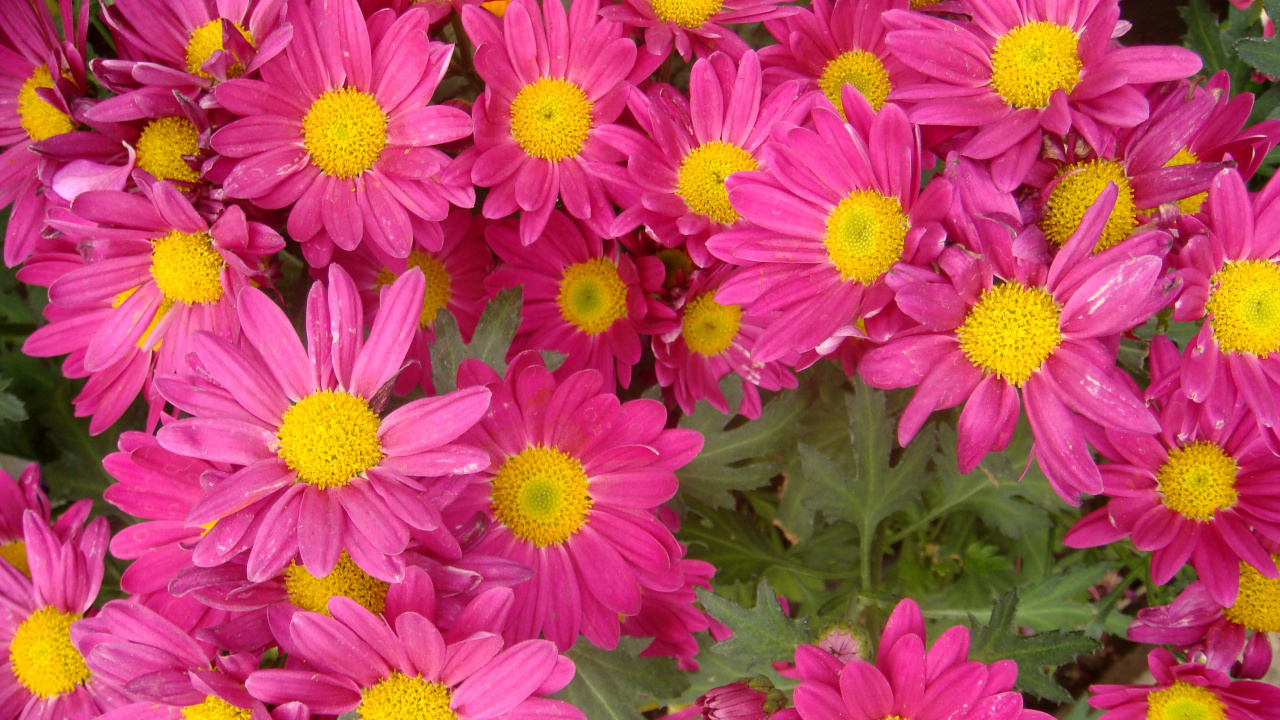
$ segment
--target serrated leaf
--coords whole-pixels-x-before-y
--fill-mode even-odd
[[[1187,33],[1183,38],[1185,44],[1200,55],[1204,63],[1204,71],[1210,75],[1218,70],[1226,68],[1229,60],[1228,49],[1222,42],[1220,22],[1217,16],[1208,5],[1207,0],[1192,0],[1185,6],[1177,9],[1187,26]]]
[[[673,699],[672,704],[677,705],[691,703],[710,689],[728,684],[746,676],[764,675],[779,689],[788,690],[796,685],[797,681],[780,676],[769,666],[751,666],[750,659],[740,656],[729,656],[711,651],[716,642],[706,632],[698,634],[699,654],[695,657],[700,669],[687,673],[691,686],[678,698]]]
[[[852,449],[848,443],[846,396],[850,379],[833,363],[819,363],[801,375],[800,386],[796,392],[803,393],[805,409],[799,423],[798,434],[807,444],[839,462],[852,462]],[[784,470],[784,482],[778,493],[779,500],[773,523],[793,542],[802,542],[813,536],[816,498],[820,497],[824,490],[809,481],[804,472],[799,454],[791,453]]]
[[[0,421],[19,422],[26,420],[28,416],[23,402],[7,390],[12,382],[11,378],[0,378]]]
[[[675,661],[669,658],[639,658],[639,653],[648,643],[647,639],[623,638],[615,651],[605,651],[583,640],[565,653],[577,665],[573,681],[553,697],[572,703],[591,720],[644,720],[639,707],[654,701],[663,702],[680,696],[689,686],[689,680],[676,666]]]
[[[436,342],[431,346],[432,377],[437,393],[442,394],[456,390],[457,368],[466,359],[480,359],[501,375],[506,371],[506,355],[521,322],[522,292],[520,286],[503,290],[485,306],[470,343],[464,343],[456,319],[446,310],[441,309],[434,323]]]
[[[733,601],[700,588],[696,588],[699,601],[710,615],[733,630],[735,635],[713,647],[712,652],[727,656],[749,658],[748,669],[759,665],[793,658],[796,647],[811,641],[807,618],[792,620],[785,615],[768,580],[762,579],[757,587],[755,607],[746,608]]]

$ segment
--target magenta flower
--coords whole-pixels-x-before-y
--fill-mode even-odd
[[[684,553],[668,529],[654,516],[654,508],[674,496],[678,483],[673,471],[690,461],[703,446],[698,432],[665,428],[667,414],[660,402],[641,399],[621,404],[598,372],[581,371],[558,382],[535,352],[525,352],[513,359],[504,379],[478,360],[464,362],[459,374],[459,387],[487,386],[495,396],[489,412],[464,438],[488,451],[494,462],[455,504],[460,513],[484,511],[492,518],[492,526],[474,552],[509,558],[535,570],[533,579],[514,588],[516,607],[502,634],[512,643],[544,635],[563,650],[573,646],[580,632],[599,647],[614,648],[620,636],[620,617],[640,613],[643,588],[673,593],[686,585],[678,561]]]
[[[632,258],[622,252],[615,242],[602,240],[594,231],[580,228],[566,215],[556,211],[549,218],[544,236],[535,249],[524,246],[512,224],[490,224],[485,233],[490,247],[504,263],[490,275],[485,284],[495,293],[498,288],[523,286],[522,323],[509,351],[509,358],[529,349],[557,351],[567,356],[555,373],[559,380],[588,367],[600,372],[607,388],[630,385],[632,366],[640,360],[642,349],[640,335],[669,331],[675,324],[674,313],[654,297],[666,277],[662,263],[653,257]]]
[[[1204,83],[1191,86],[1189,82],[1168,83],[1153,90],[1148,96],[1152,119],[1162,117],[1187,103],[1200,94],[1209,94],[1215,98],[1213,110],[1198,124],[1192,137],[1185,150],[1189,156],[1201,162],[1220,162],[1230,157],[1246,180],[1252,177],[1265,156],[1280,140],[1280,120],[1268,119],[1246,127],[1255,99],[1253,93],[1240,93],[1233,95],[1229,92],[1230,79],[1226,71],[1219,71]]]
[[[684,579],[684,585],[676,591],[661,591],[646,589],[641,596],[641,608],[639,613],[622,620],[622,633],[630,637],[652,638],[651,643],[639,654],[644,657],[676,657],[680,669],[695,673],[700,667],[695,658],[699,651],[698,640],[695,633],[709,631],[711,636],[718,641],[727,639],[733,632],[698,607],[695,586],[711,590],[711,580],[715,573],[714,566],[706,562],[684,558],[677,561]]]
[[[1273,720],[1280,717],[1280,689],[1267,683],[1246,680],[1234,681],[1224,673],[1193,662],[1180,663],[1167,649],[1159,648],[1150,652],[1147,662],[1155,682],[1151,685],[1095,685],[1090,687],[1089,706],[1107,711],[1100,716],[1109,720],[1144,717],[1153,720],[1169,720],[1191,716],[1214,720],[1233,718],[1252,720]]]
[[[40,470],[38,463],[27,464],[17,479],[0,469],[0,559],[18,570],[25,576],[30,577],[23,526],[23,518],[26,511],[31,509],[44,524],[50,523],[50,502],[41,487]],[[73,522],[76,526],[84,522],[84,513],[70,512],[71,518],[65,524],[63,520],[69,514],[65,512],[59,517],[59,526]],[[55,528],[55,534],[62,538],[70,528]]]
[[[371,43],[369,30],[355,0],[297,0],[288,4],[287,17],[294,33],[287,49],[261,67],[262,80],[239,79],[220,84],[214,92],[219,104],[242,117],[217,131],[211,141],[217,153],[241,159],[222,184],[227,194],[269,209],[291,207],[287,233],[301,244],[312,266],[327,265],[334,245],[350,252],[366,237],[389,256],[406,258],[412,246],[411,215],[430,221],[444,220],[450,203],[469,208],[474,202],[474,190],[468,185],[443,183],[437,175],[451,160],[434,146],[469,136],[472,123],[460,109],[428,103],[448,67],[452,46],[425,39],[431,19],[425,9],[413,8],[393,20]]]
[[[701,714],[693,716],[711,720],[766,720],[777,715],[786,705],[786,696],[775,688],[767,678],[758,677],[739,681],[711,689],[697,699],[694,706]]]
[[[737,61],[752,50],[747,42],[728,26],[762,22],[788,17],[800,8],[778,4],[780,0],[625,0],[619,3],[604,6],[600,11],[602,17],[629,27],[643,29],[646,57],[639,59],[639,65],[655,69],[673,49],[688,63],[694,55],[703,59],[715,51],[723,51]]]
[[[1116,202],[1117,189],[1110,184],[1082,220],[1079,228],[1047,268],[1034,263],[1021,266],[1013,276],[997,281],[989,262],[957,249],[942,264],[952,280],[925,275],[901,286],[896,295],[897,307],[921,324],[864,355],[858,371],[870,386],[884,388],[919,386],[901,419],[897,435],[902,446],[910,442],[933,411],[966,403],[958,422],[960,471],[969,473],[989,451],[1003,449],[1011,439],[1024,402],[1036,442],[1035,454],[1055,490],[1069,503],[1078,504],[1080,492],[1098,494],[1105,484],[1086,446],[1084,419],[1107,428],[1138,433],[1157,433],[1159,425],[1132,389],[1113,374],[1115,352],[1106,343],[1150,317],[1166,305],[1176,285],[1162,279],[1162,259],[1156,255],[1169,239],[1160,231],[1146,232],[1105,252],[1090,255]]]
[[[961,152],[970,157],[992,160],[1004,188],[1016,188],[1040,151],[1043,130],[1061,138],[1074,127],[1092,147],[1101,148],[1116,129],[1132,127],[1148,119],[1148,103],[1136,86],[1186,78],[1201,69],[1201,59],[1188,49],[1168,46],[1121,47],[1112,40],[1120,26],[1118,0],[990,0],[970,5],[973,21],[962,23],[920,12],[892,10],[883,15],[890,30],[886,40],[895,57],[928,76],[927,82],[893,90],[888,99],[913,104],[909,114],[914,123],[976,130],[957,142]]]
[[[410,530],[439,531],[442,525],[430,478],[476,472],[489,464],[484,451],[450,444],[485,412],[489,393],[482,388],[410,402],[382,418],[381,409],[409,348],[421,313],[424,281],[421,271],[412,268],[384,291],[380,311],[365,341],[362,303],[348,274],[335,264],[329,271],[329,286],[313,283],[307,306],[307,348],[301,344],[282,310],[257,288],[247,288],[239,294],[239,317],[247,342],[238,347],[211,333],[195,333],[190,344],[204,372],[158,379],[158,389],[175,407],[195,417],[170,422],[156,434],[162,447],[179,455],[234,466],[235,472],[213,481],[186,517],[187,526],[213,525],[195,546],[195,562],[205,566],[223,564],[249,544],[247,575],[254,582],[273,578],[297,556],[312,575],[325,576],[336,566],[344,548],[358,567],[387,582],[402,578]]]
[[[624,81],[636,61],[636,49],[623,26],[598,18],[599,0],[582,0],[572,3],[568,17],[562,4],[513,0],[500,18],[474,5],[461,8],[466,32],[476,44],[475,67],[487,86],[473,106],[476,145],[458,158],[458,173],[469,172],[469,181],[491,189],[482,208],[485,218],[498,219],[520,211],[519,238],[525,246],[541,237],[559,198],[569,214],[588,223],[599,235],[607,235],[615,213],[601,181],[586,171],[586,162],[619,162],[622,158],[605,141],[626,102],[630,86]]]
[[[897,262],[928,264],[941,252],[946,233],[940,223],[951,203],[951,185],[943,178],[934,178],[922,192],[919,135],[900,108],[889,104],[877,115],[863,97],[850,87],[844,94],[844,110],[850,119],[846,124],[831,105],[821,102],[812,111],[813,128],[795,128],[779,133],[779,142],[766,145],[762,154],[769,171],[737,172],[727,180],[730,203],[748,223],[713,236],[707,247],[718,259],[747,268],[722,283],[714,298],[719,304],[747,306],[752,314],[774,318],[751,350],[754,361],[764,363],[815,349],[831,353],[845,336],[857,333],[856,322],[885,308],[893,294],[882,282],[883,275]]]

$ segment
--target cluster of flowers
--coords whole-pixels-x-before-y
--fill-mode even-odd
[[[581,637],[606,649],[628,634],[693,669],[697,632],[728,633],[693,602],[715,573],[674,538],[676,471],[700,452],[702,437],[670,425],[663,402],[619,399],[647,348],[669,404],[690,412],[699,399],[730,412],[718,381],[741,376],[745,417],[761,414],[760,391],[796,387],[795,371],[831,357],[875,388],[916,388],[897,433],[905,446],[936,410],[960,406],[958,459],[964,472],[1009,443],[1025,403],[1038,463],[1066,502],[1110,498],[1066,537],[1076,547],[1133,539],[1162,585],[1189,562],[1201,578],[1172,605],[1143,611],[1133,636],[1179,646],[1193,662],[1152,654],[1156,688],[1100,688],[1094,703],[1128,718],[1280,718],[1280,692],[1252,681],[1271,663],[1267,638],[1280,624],[1280,181],[1251,196],[1245,185],[1280,136],[1280,122],[1245,127],[1253,97],[1230,95],[1226,75],[1192,83],[1201,61],[1178,47],[1124,47],[1118,0],[817,0],[802,8],[765,0],[544,1],[117,0],[100,8],[116,57],[87,59],[90,2],[61,1],[61,30],[40,0],[0,1],[0,203],[12,206],[3,254],[23,282],[48,288],[47,321],[23,347],[86,381],[74,409],[101,433],[141,396],[148,408],[147,433],[127,432],[104,464],[116,481],[105,499],[141,522],[114,535],[77,504],[52,523],[35,471],[0,482],[0,718],[293,719],[358,711],[363,718],[581,718],[575,708],[551,698],[575,673],[564,653]],[[892,617],[875,657],[805,647],[796,655],[794,715],[805,718],[1008,720],[1025,715],[1012,664],[968,661],[966,630],[952,629],[926,653],[921,611],[908,601]],[[430,370],[436,317],[447,309],[468,336],[493,292],[523,287],[522,319],[503,375],[477,360],[461,364],[454,393],[436,394]],[[1116,365],[1120,339],[1166,318],[1203,325],[1184,350],[1156,335],[1146,390]],[[297,330],[274,293],[286,233],[314,277]],[[689,713],[773,712],[777,700],[741,683],[709,693]],[[107,550],[132,562],[120,583],[130,598],[91,612]],[[778,44],[753,50],[729,25],[761,22]],[[668,83],[677,56],[688,65],[688,95]],[[539,351],[565,356],[551,371]]]

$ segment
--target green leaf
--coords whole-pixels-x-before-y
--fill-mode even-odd
[[[1204,71],[1207,76],[1228,66],[1229,59],[1229,49],[1222,43],[1220,22],[1217,16],[1209,6],[1207,0],[1192,0],[1185,6],[1177,9],[1187,26],[1187,33],[1183,38],[1185,44],[1200,55],[1204,63]]]
[[[841,463],[853,463],[852,449],[848,443],[846,394],[849,388],[849,378],[833,363],[819,363],[801,375],[799,389],[795,391],[804,395],[805,410],[798,426],[798,435],[810,446]],[[813,535],[814,529],[815,506],[824,491],[805,475],[799,453],[791,452],[784,472],[784,481],[778,493],[779,501],[773,522],[791,542],[803,542]]]
[[[769,580],[761,580],[757,587],[755,607],[748,609],[733,601],[700,588],[696,588],[699,601],[710,615],[733,630],[733,636],[713,647],[711,652],[732,657],[745,657],[749,659],[748,669],[758,665],[794,658],[795,648],[811,640],[807,617],[794,621],[784,614]]]
[[[571,683],[554,696],[570,703],[592,720],[644,720],[639,707],[655,702],[663,702],[680,696],[689,688],[689,680],[676,666],[675,661],[669,658],[641,658],[638,653],[649,643],[646,639],[623,638],[615,651],[605,651],[581,640],[565,654],[576,664],[576,673]]]
[[[676,705],[691,703],[710,689],[734,682],[741,678],[756,675],[764,675],[779,689],[788,690],[796,685],[797,681],[781,677],[769,666],[761,666],[751,667],[751,660],[743,656],[729,656],[711,651],[715,643],[708,633],[698,633],[699,653],[696,658],[700,669],[686,674],[690,681],[690,687],[678,698],[673,699],[671,704]]]
[[[455,318],[446,310],[441,310],[433,324],[437,340],[431,349],[432,377],[437,393],[442,394],[456,390],[457,369],[465,359],[480,359],[501,375],[506,371],[505,357],[521,322],[522,296],[521,287],[503,289],[484,309],[470,343],[464,343]]]
[[[12,382],[12,378],[0,377],[0,421],[15,422],[22,422],[28,418],[25,406],[19,398],[7,391]]]

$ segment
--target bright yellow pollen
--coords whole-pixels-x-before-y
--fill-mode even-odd
[[[1225,705],[1212,690],[1182,681],[1177,681],[1168,688],[1152,692],[1147,696],[1148,708],[1146,720],[1225,720]]]
[[[1212,519],[1216,510],[1234,507],[1238,499],[1235,482],[1238,466],[1235,460],[1212,441],[1198,441],[1169,452],[1168,459],[1157,471],[1158,490],[1162,496],[1164,505],[1189,519],[1207,521]]]
[[[688,252],[680,248],[674,248],[662,247],[653,254],[662,261],[666,273],[663,285],[663,289],[672,289],[680,285],[694,270],[695,266]]]
[[[1019,387],[1040,368],[1062,341],[1059,325],[1060,308],[1049,293],[1042,289],[1023,285],[1017,282],[1007,282],[985,291],[966,317],[957,334],[962,351],[973,365]]]
[[[1099,252],[1111,247],[1128,238],[1137,225],[1136,210],[1133,200],[1133,191],[1123,167],[1115,161],[1097,159],[1068,165],[1059,174],[1059,180],[1050,194],[1045,214],[1040,223],[1048,241],[1056,247],[1063,247],[1080,225],[1085,214],[1110,182],[1115,183],[1118,191],[1115,205],[1105,225],[1094,251]]]
[[[207,696],[203,702],[182,708],[181,713],[184,720],[250,720],[252,714],[251,710],[237,707],[219,698],[212,696]]]
[[[69,631],[71,625],[82,617],[76,614],[64,613],[50,605],[33,612],[17,629],[9,646],[9,658],[15,678],[30,692],[43,699],[47,699],[70,692],[89,679],[90,672],[82,656],[71,642]]]
[[[566,268],[562,277],[557,301],[563,318],[588,334],[599,334],[609,329],[615,321],[627,317],[627,286],[618,273],[617,266],[608,258],[594,258]]]
[[[137,166],[160,180],[175,180],[194,183],[200,179],[199,174],[191,168],[183,157],[198,154],[198,131],[192,122],[183,117],[166,117],[150,121],[144,128],[137,142]]]
[[[901,259],[906,235],[910,226],[898,200],[870,190],[854,191],[831,210],[826,222],[826,232],[823,241],[831,261],[836,266],[844,280],[870,284]]]
[[[70,116],[62,112],[35,93],[37,88],[54,88],[53,78],[46,64],[35,68],[32,74],[22,85],[18,94],[17,110],[22,128],[32,140],[37,141],[72,131],[75,125]]]
[[[291,604],[308,611],[329,614],[328,603],[331,597],[338,596],[349,598],[377,615],[384,611],[389,584],[371,576],[358,567],[344,549],[336,566],[327,576],[318,578],[307,571],[305,567],[293,561],[285,571],[285,584]]]
[[[730,347],[737,334],[741,322],[742,310],[738,305],[721,305],[714,300],[714,290],[699,295],[685,305],[681,333],[689,349],[696,353],[708,357],[720,354]]]
[[[910,8],[914,10],[938,4],[942,0],[910,0]]]
[[[1043,108],[1048,106],[1052,92],[1059,89],[1070,93],[1078,82],[1083,65],[1078,56],[1078,36],[1068,27],[1050,22],[1029,22],[1013,29],[998,39],[991,56],[993,88],[1007,104],[1020,108]]]
[[[407,259],[408,267],[417,267],[423,272],[426,283],[422,310],[420,315],[419,326],[423,328],[431,327],[440,310],[446,307],[452,295],[452,283],[450,275],[442,262],[421,251],[412,250]],[[377,289],[391,284],[398,278],[391,270],[384,268],[377,275],[376,283]]]
[[[311,162],[325,174],[340,178],[350,178],[360,175],[373,167],[386,146],[387,116],[372,95],[350,87],[323,92],[312,104],[303,120],[304,144],[310,156]]]
[[[320,390],[300,400],[286,411],[277,435],[280,445],[278,454],[297,475],[299,480],[321,488],[344,486],[369,468],[377,465],[384,457],[378,435],[380,420],[364,399],[342,391]]]
[[[187,234],[174,229],[166,235],[153,241],[151,273],[162,293],[168,301],[192,304],[217,302],[224,295],[221,274],[224,263],[222,256],[213,248],[211,236],[206,233]]]
[[[725,180],[731,174],[741,171],[754,171],[758,166],[756,160],[744,149],[734,144],[720,141],[712,141],[695,148],[685,156],[678,172],[677,192],[691,210],[706,216],[716,222],[727,225],[735,222],[740,217],[730,204]]]
[[[654,12],[661,20],[674,23],[686,28],[697,28],[722,9],[723,0],[651,0]]]
[[[357,710],[359,719],[365,720],[457,720],[457,716],[450,706],[452,696],[449,688],[440,683],[429,681],[419,677],[411,677],[395,670],[389,677],[364,691],[362,701]]]
[[[213,19],[194,29],[189,37],[186,52],[186,68],[189,73],[206,79],[213,79],[213,76],[201,69],[215,52],[224,49],[222,19]],[[228,80],[243,75],[244,67],[237,63],[228,68],[227,74]],[[237,23],[232,24],[252,46],[255,42],[249,31]]]
[[[497,520],[508,527],[519,538],[542,548],[563,543],[583,526],[593,502],[588,493],[588,479],[580,462],[572,456],[557,449],[535,445],[506,460],[492,480],[491,493],[492,509]]]
[[[1214,336],[1220,348],[1226,352],[1250,353],[1263,358],[1280,349],[1280,265],[1267,260],[1228,261],[1211,279],[1211,292],[1206,306]]]
[[[1280,579],[1267,578],[1247,563],[1241,561],[1239,591],[1236,601],[1232,606],[1224,609],[1223,614],[1230,620],[1256,632],[1276,633],[1280,631]],[[1272,555],[1272,561],[1280,565],[1280,555]]]
[[[842,117],[844,113],[841,101],[841,91],[845,84],[851,85],[866,98],[874,110],[878,111],[883,107],[892,88],[889,76],[883,63],[872,53],[862,50],[852,50],[841,54],[827,63],[818,82],[819,87],[823,93],[841,113]]]
[[[523,87],[512,101],[510,111],[512,136],[528,156],[554,161],[578,156],[592,126],[592,103],[578,85],[562,79],[542,78]]]
[[[30,572],[24,540],[14,540],[0,545],[0,559],[7,562],[28,577],[30,577]]]

